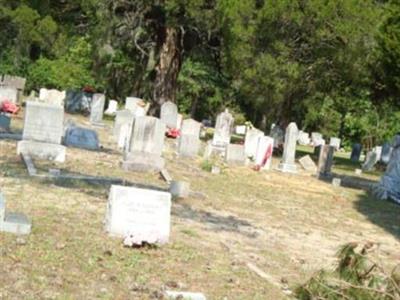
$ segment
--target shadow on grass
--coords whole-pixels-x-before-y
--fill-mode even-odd
[[[400,240],[400,205],[394,203],[389,201],[379,200],[375,198],[367,193],[365,193],[359,197],[358,201],[354,204],[356,209],[361,213],[367,217],[371,222],[379,226],[399,240]]]
[[[176,216],[180,218],[191,220],[205,224],[209,225],[213,230],[218,232],[221,231],[236,232],[251,238],[255,238],[258,234],[253,226],[249,222],[245,220],[239,219],[233,216],[223,216],[202,210],[197,210],[186,204],[177,204],[173,206],[172,215]]]

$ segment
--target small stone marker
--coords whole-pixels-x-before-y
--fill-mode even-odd
[[[311,142],[314,147],[321,146],[319,145],[324,145],[326,144],[322,134],[317,132],[312,132],[311,137]]]
[[[332,185],[336,187],[340,187],[341,185],[341,179],[339,178],[333,178],[332,181]]]
[[[92,150],[99,150],[99,141],[98,136],[96,131],[89,129],[73,126],[72,126],[67,129],[64,140],[65,145],[83,149]]]
[[[0,131],[9,131],[10,129],[11,118],[7,115],[2,113],[0,113]]]
[[[278,165],[278,170],[282,172],[296,173],[297,171],[297,167],[295,163],[296,145],[297,144],[298,130],[296,123],[292,122],[288,126],[286,130],[285,138],[284,151],[282,160],[279,166]]]
[[[355,169],[355,174],[357,175],[361,175],[362,174],[362,170],[360,169]]]
[[[249,129],[246,133],[244,147],[245,145],[245,153],[247,157],[255,159],[257,152],[257,148],[259,143],[259,139],[264,136],[263,132],[259,130],[254,128],[255,129]]]
[[[45,104],[28,101],[26,105],[25,118],[23,134],[23,140],[18,143],[17,150],[18,155],[22,153],[28,154],[35,158],[47,160],[53,160],[59,162],[65,162],[65,147],[61,145],[61,141],[64,131],[63,123],[64,117],[64,110],[62,106]]]
[[[0,86],[0,104],[5,101],[9,101],[13,103],[17,103],[18,101],[18,91],[16,88],[8,86]]]
[[[176,129],[177,124],[178,120],[178,109],[176,104],[170,101],[166,101],[168,102],[163,103],[161,107],[160,118],[161,121],[169,128]]]
[[[100,124],[103,120],[104,109],[105,103],[105,96],[106,95],[97,93],[93,95],[93,96],[91,104],[90,121],[93,124]]]
[[[329,144],[330,146],[334,146],[336,151],[338,151],[340,148],[341,144],[341,140],[340,138],[332,137],[331,136]]]
[[[365,171],[371,171],[379,160],[378,158],[378,154],[376,151],[372,150],[367,153],[365,161],[362,166],[362,170]]]
[[[188,292],[170,291],[166,290],[168,291],[165,291],[165,298],[168,300],[207,300],[204,294],[200,293]]]
[[[172,178],[170,174],[167,169],[162,169],[160,172],[161,175],[165,181],[169,184],[171,183],[173,179]]]
[[[358,143],[355,143],[352,148],[352,150],[350,158],[352,162],[359,162],[362,151],[362,145]]]
[[[220,167],[216,166],[213,165],[211,169],[211,173],[217,175],[221,173],[221,171]]]
[[[25,215],[18,213],[6,213],[6,203],[5,198],[1,192],[0,194],[0,232],[6,232],[15,234],[20,235],[26,235],[30,234],[31,230],[31,223]]]
[[[30,155],[21,153],[21,155],[24,162],[28,171],[28,173],[30,176],[34,176],[37,175],[37,170]]]
[[[246,158],[244,145],[234,144],[229,144],[227,146],[225,158],[227,163],[229,164],[238,165],[244,165],[246,162]]]
[[[110,100],[108,104],[108,107],[104,113],[105,114],[111,116],[115,115],[118,109],[118,102],[115,100]]]
[[[255,163],[256,167],[260,169],[262,171],[271,169],[273,153],[274,145],[274,140],[272,137],[266,136],[261,136],[263,137],[259,137],[255,159]]]
[[[317,171],[317,167],[316,165],[310,156],[311,155],[307,155],[299,159],[299,162],[304,169],[305,170],[309,172],[316,173]]]
[[[232,115],[230,114],[228,109],[225,110],[225,111],[219,114],[217,118],[216,123],[215,129],[213,137],[212,144],[215,147],[219,147],[225,149],[230,143],[232,130],[233,130],[234,119]]]
[[[332,169],[335,147],[327,145],[323,145],[322,147],[321,145],[321,149],[318,162],[318,172],[319,176],[329,176],[331,173],[331,169]]]
[[[142,245],[143,243],[156,244],[164,244],[169,241],[170,229],[171,199],[171,194],[166,192],[157,191],[132,187],[128,187],[112,185],[110,191],[106,214],[105,227],[106,231],[112,236],[128,238],[132,245]]]
[[[201,123],[198,122],[192,119],[187,119],[182,122],[181,132],[181,136],[179,137],[178,150],[179,155],[183,157],[190,157],[192,158],[197,156],[200,148],[201,142],[199,138],[201,127]]]
[[[66,91],[59,91],[55,89],[50,90],[43,88],[39,90],[39,101],[42,102],[46,104],[62,106],[64,105],[64,101],[66,98]]]
[[[165,163],[163,158],[161,157],[164,146],[165,133],[166,129],[165,124],[155,117],[143,116],[145,117],[136,117],[134,121],[133,128],[127,152],[124,156],[123,168],[126,170],[138,171],[140,172],[155,171],[159,172],[163,168]]]
[[[307,132],[299,131],[298,140],[297,140],[299,145],[309,145],[311,141],[308,133]]]
[[[189,197],[190,193],[190,183],[183,181],[172,181],[170,185],[169,191],[173,197],[182,199],[185,198]]]

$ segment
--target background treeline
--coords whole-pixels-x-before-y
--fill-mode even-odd
[[[300,128],[309,131],[317,130],[328,136],[340,136],[350,144],[371,136],[379,142],[392,137],[400,128],[400,1],[355,0],[0,0],[0,72],[25,76],[28,80],[28,90],[42,87],[64,89],[91,86],[122,102],[126,96],[133,95],[152,101],[152,112],[156,112],[165,100],[177,101],[181,111],[198,119],[213,117],[225,106],[232,108],[238,121],[248,120],[258,127],[267,130],[273,122],[284,126],[291,121],[296,121]]]

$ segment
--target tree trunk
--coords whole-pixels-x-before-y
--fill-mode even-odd
[[[176,101],[177,79],[181,68],[181,54],[180,35],[175,28],[166,27],[163,36],[159,62],[156,68],[156,75],[153,96],[153,104],[149,114],[155,114],[159,111],[162,104],[167,101],[177,102]]]

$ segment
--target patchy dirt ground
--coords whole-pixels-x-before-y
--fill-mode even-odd
[[[400,262],[400,207],[388,202],[377,201],[360,190],[334,187],[305,173],[290,175],[277,172],[257,173],[245,167],[224,168],[221,175],[213,175],[201,169],[201,159],[194,161],[177,159],[173,151],[174,142],[169,140],[166,154],[167,167],[174,178],[190,181],[195,197],[173,202],[171,242],[162,248],[124,249],[120,240],[109,238],[103,230],[103,223],[109,186],[71,181],[47,181],[30,178],[21,160],[16,154],[16,142],[0,140],[0,186],[7,199],[7,208],[11,211],[23,212],[33,220],[33,230],[30,236],[21,238],[0,232],[0,299],[157,299],[163,288],[203,292],[210,299],[283,299],[289,297],[287,287],[292,288],[301,283],[319,269],[332,267],[336,251],[344,243],[356,241],[372,241],[380,244],[380,259],[383,265],[389,268]],[[67,163],[58,166],[35,161],[40,173],[47,172],[48,168],[59,168],[64,172],[87,175],[123,178],[127,183],[155,186],[166,189],[166,183],[156,174],[142,174],[123,171],[120,167],[121,153],[117,151],[111,136],[111,122],[108,127],[99,129],[103,150],[98,152],[67,148]],[[22,117],[13,121],[13,129],[17,131],[22,129]],[[89,125],[82,117],[69,117],[82,124]],[[263,279],[254,270],[255,266],[264,272]],[[337,165],[336,173],[342,169]]]

